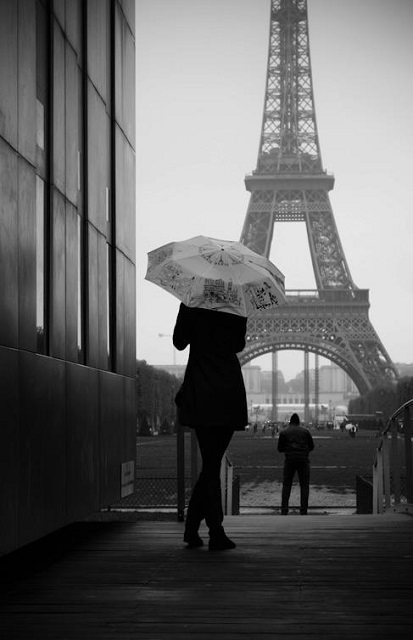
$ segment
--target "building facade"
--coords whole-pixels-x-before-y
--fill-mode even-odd
[[[0,0],[0,391],[1,401],[0,440],[0,555],[22,546],[117,500],[132,487],[135,452],[135,221],[135,6],[134,0]]]
[[[321,366],[319,370],[319,394],[320,420],[332,420],[336,407],[347,406],[350,399],[358,396],[358,390],[350,378],[341,368],[334,364]],[[245,365],[242,369],[247,395],[247,400],[251,415],[255,415],[257,406],[266,407],[264,413],[270,415],[272,406],[272,371],[262,371],[258,365]],[[304,372],[299,373],[294,379],[286,382],[281,371],[278,371],[277,400],[279,418],[283,419],[283,409],[285,408],[286,415],[293,410],[292,406],[305,405],[304,386]],[[310,393],[309,402],[313,406],[315,402],[314,376],[314,369],[309,369]]]

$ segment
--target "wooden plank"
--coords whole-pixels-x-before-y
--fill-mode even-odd
[[[87,536],[79,536],[53,563],[42,566],[38,562],[3,593],[0,603],[0,636],[8,640],[80,639],[119,640],[137,638],[144,640],[190,638],[201,640],[214,638],[218,640],[278,638],[293,640],[317,638],[335,639],[410,638],[413,631],[412,582],[413,558],[411,552],[413,519],[408,515],[387,514],[374,516],[234,516],[226,518],[226,530],[238,545],[234,551],[210,553],[206,547],[189,551],[182,542],[183,524],[172,522],[146,522],[110,524],[94,528]],[[200,533],[208,541],[204,527]]]

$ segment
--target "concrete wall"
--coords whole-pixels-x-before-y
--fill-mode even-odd
[[[0,516],[0,555],[13,550],[119,499],[121,488],[121,464],[135,458],[135,220],[135,53],[133,0],[0,0]]]

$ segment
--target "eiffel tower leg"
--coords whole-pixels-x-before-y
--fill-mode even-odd
[[[305,190],[302,194],[305,217],[311,257],[318,289],[329,289],[333,288],[348,289],[355,289],[346,260],[335,222],[328,193],[320,190]]]
[[[272,354],[272,416],[271,418],[275,423],[278,419],[278,406],[277,402],[278,390],[278,354],[275,350]]]
[[[314,387],[315,409],[314,420],[316,424],[318,424],[319,418],[319,400],[320,402],[319,395],[319,357],[317,353],[315,356],[315,368]]]
[[[310,398],[309,387],[309,353],[307,349],[304,352],[304,423],[308,424],[310,417],[310,413],[309,402]]]
[[[268,258],[273,234],[274,222],[272,210],[272,204],[274,195],[273,191],[256,191],[251,196],[248,210],[243,230],[241,236],[241,242],[254,251]]]

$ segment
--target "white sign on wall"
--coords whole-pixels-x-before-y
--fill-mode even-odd
[[[135,463],[133,460],[122,463],[121,468],[121,498],[131,495],[134,491],[134,475]]]

